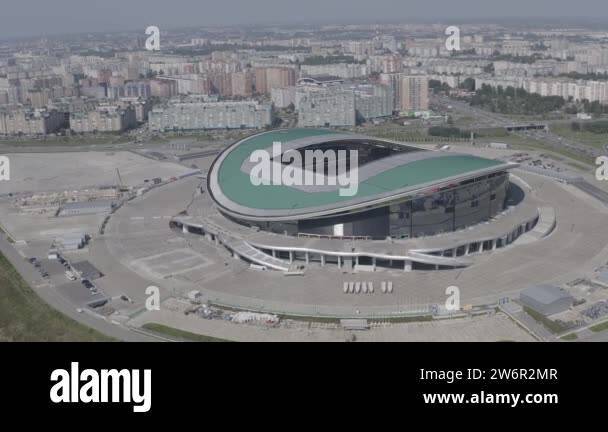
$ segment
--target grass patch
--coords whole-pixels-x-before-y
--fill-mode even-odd
[[[585,145],[601,149],[603,149],[604,145],[608,143],[608,134],[604,133],[596,133],[584,130],[574,131],[569,124],[567,125],[560,124],[558,125],[553,125],[549,128],[553,133],[569,140],[575,141]]]
[[[570,341],[578,339],[578,335],[575,333],[572,333],[565,335],[560,338],[560,339]]]
[[[232,342],[228,340],[189,332],[156,323],[146,323],[141,327],[152,332],[165,336],[178,339],[179,340],[191,342]]]
[[[423,322],[428,321],[432,321],[433,317],[430,315],[422,315],[418,316],[404,316],[398,317],[376,318],[362,318],[367,319],[368,323],[383,323],[387,322],[394,323]],[[280,315],[281,320],[286,319],[294,321],[317,323],[339,324],[341,320],[340,318],[326,317],[316,317],[312,316],[308,317],[304,316],[284,315]]]
[[[281,320],[288,320],[304,322],[315,323],[338,324],[340,323],[340,318],[326,317],[302,316],[294,315],[278,315]]]
[[[0,341],[112,341],[113,339],[105,336],[98,332],[77,322],[55,310],[44,302],[28,285],[8,260],[0,253]]]
[[[475,138],[479,139],[488,138],[504,138],[509,136],[509,132],[505,128],[501,127],[493,127],[489,128],[483,128],[473,129],[475,134]]]
[[[466,115],[460,116],[457,114],[453,114],[449,116],[452,117],[452,121],[455,126],[460,127],[468,128],[472,126],[475,122],[475,118],[471,116]]]
[[[523,310],[529,315],[536,321],[541,324],[546,328],[553,333],[560,333],[566,331],[569,327],[564,323],[560,322],[551,320],[546,317],[538,312],[524,305]]]
[[[432,321],[433,317],[430,315],[421,315],[417,316],[410,316],[394,317],[383,319],[370,319],[368,320],[370,323],[379,322],[402,323],[417,322],[425,322]]]
[[[608,321],[605,322],[600,324],[598,324],[593,326],[589,328],[591,331],[596,332],[600,332],[606,330],[608,330]]]
[[[94,134],[84,135],[62,136],[46,136],[38,138],[26,137],[16,137],[0,140],[0,145],[9,146],[33,147],[42,146],[77,146],[104,145],[127,144],[135,139],[125,135],[121,135],[114,133],[109,133],[105,134]]]

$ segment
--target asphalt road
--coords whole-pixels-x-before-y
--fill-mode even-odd
[[[54,287],[45,282],[33,265],[26,261],[18,252],[7,239],[4,234],[0,234],[0,251],[14,266],[24,279],[43,300],[52,307],[67,316],[110,337],[123,341],[136,342],[149,342],[162,340],[162,339],[136,331],[134,331],[120,324],[114,324],[92,313],[79,313],[74,305],[70,303],[57,292]]]
[[[437,100],[442,106],[451,105],[452,109],[466,114],[475,118],[476,122],[472,126],[473,129],[487,127],[505,127],[518,122],[498,113],[494,113],[471,106],[467,103],[445,97],[437,97],[436,102]],[[581,155],[589,157],[593,157],[601,155],[602,151],[598,149],[565,139],[553,133],[549,130],[534,130],[518,132],[513,132],[522,137],[536,140],[545,144],[549,147],[558,148],[563,148]],[[604,148],[608,153],[608,144]]]

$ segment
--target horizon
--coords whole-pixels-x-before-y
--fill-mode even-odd
[[[426,23],[508,23],[538,25],[555,23],[565,25],[583,24],[596,26],[608,24],[608,7],[603,0],[582,0],[573,4],[566,0],[538,0],[534,2],[519,0],[499,4],[478,0],[464,0],[456,3],[448,0],[430,0],[423,3],[417,1],[405,3],[392,0],[379,0],[372,5],[356,0],[347,8],[335,1],[309,0],[304,7],[294,1],[260,0],[254,5],[244,0],[231,0],[210,6],[194,0],[177,0],[169,4],[158,2],[131,2],[127,4],[113,0],[83,8],[81,3],[71,0],[58,0],[52,3],[36,5],[30,0],[26,0],[9,8],[0,17],[0,40],[8,40],[88,34],[134,32],[149,25],[155,25],[168,30],[195,28],[242,27],[246,28],[296,25],[300,26]]]

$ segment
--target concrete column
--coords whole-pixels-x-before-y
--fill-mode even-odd
[[[359,263],[359,256],[356,256],[355,259],[355,263],[358,267]]]
[[[457,255],[457,249],[459,248],[453,248],[452,251],[452,257],[456,257]]]
[[[497,241],[498,240],[494,239],[492,241],[492,250],[496,250],[497,246]]]
[[[271,250],[272,256],[273,257],[277,258],[276,257],[276,250],[273,249]]]
[[[338,268],[341,269],[342,265],[342,261],[341,256],[339,256],[337,257],[338,261],[337,260],[338,264]]]
[[[290,265],[293,261],[294,256],[293,251],[289,251],[289,259]]]
[[[185,233],[189,233],[189,232],[188,228],[186,224],[183,224],[182,227],[182,232]]]
[[[412,271],[412,262],[408,260],[404,260],[404,270],[405,272],[409,272]]]
[[[465,248],[465,256],[468,255],[469,255],[470,251],[470,247],[471,245],[470,243],[466,245]]]
[[[309,252],[305,252],[305,256],[306,264],[309,264]]]
[[[240,257],[237,253],[233,251],[233,258],[236,260],[240,259]]]
[[[376,271],[376,257],[372,257],[372,265],[373,271]]]
[[[325,266],[325,258],[324,254],[322,254],[320,255],[321,259],[321,265],[322,267]]]

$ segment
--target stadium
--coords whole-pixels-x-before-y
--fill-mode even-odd
[[[297,262],[325,265],[331,263],[343,268],[376,270],[380,267],[401,268],[405,271],[460,268],[470,265],[469,255],[504,247],[535,228],[540,218],[554,220],[535,206],[519,206],[524,196],[523,189],[510,180],[509,170],[518,165],[462,153],[433,150],[393,141],[323,129],[290,129],[265,132],[244,138],[222,151],[211,165],[207,178],[208,211],[205,217],[195,220],[177,217],[171,223],[185,232],[201,234],[226,247],[238,258],[273,269],[288,271]],[[251,154],[262,149],[273,156],[273,163],[285,167],[283,156],[273,152],[273,143],[281,143],[282,152],[295,151],[304,154],[311,151],[318,156],[313,165],[305,165],[304,170],[316,169],[326,175],[331,173],[328,151],[357,150],[357,192],[350,195],[340,193],[340,186],[329,181],[315,185],[254,184],[250,176],[252,169]],[[504,218],[501,224],[474,238],[467,238],[467,230],[497,218]],[[503,217],[513,207],[521,207],[515,216]],[[349,159],[346,164],[349,170],[355,163]]]

